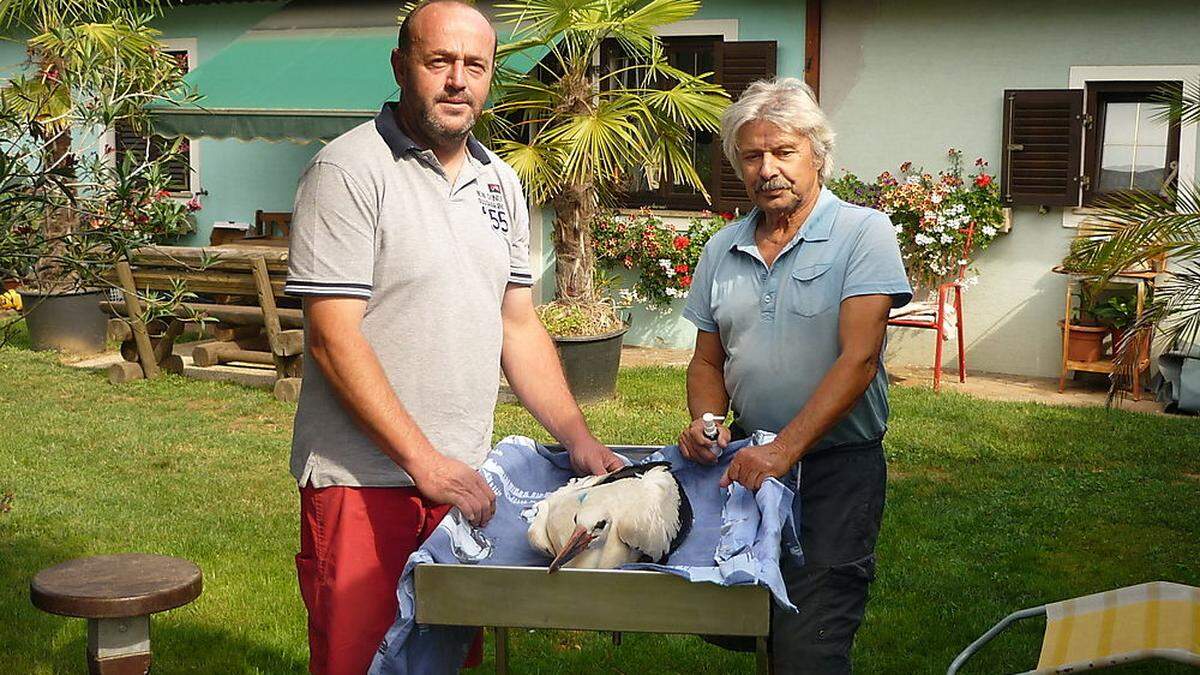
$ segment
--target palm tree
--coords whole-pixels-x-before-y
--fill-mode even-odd
[[[500,66],[493,98],[494,105],[485,113],[484,123],[496,151],[515,169],[534,204],[553,206],[555,213],[553,241],[556,257],[557,302],[585,310],[601,307],[594,279],[595,256],[591,240],[591,224],[603,206],[610,204],[632,172],[641,172],[652,181],[659,176],[693,187],[709,198],[692,163],[690,140],[697,131],[718,131],[720,114],[729,101],[725,91],[711,81],[711,73],[693,75],[670,66],[655,28],[691,17],[700,7],[699,0],[525,0],[498,6],[500,17],[512,26],[512,40],[497,50],[500,63],[516,55],[544,54],[531,74],[520,77]],[[596,67],[603,46],[616,45],[626,58],[610,72]]]
[[[1157,193],[1141,190],[1118,193],[1102,203],[1097,213],[1086,224],[1085,239],[1069,257],[1068,263],[1092,274],[1102,285],[1124,270],[1142,268],[1164,258],[1174,259],[1173,268],[1165,273],[1165,279],[1156,286],[1153,299],[1143,317],[1128,330],[1117,350],[1113,384],[1114,393],[1131,376],[1136,365],[1139,348],[1152,333],[1159,332],[1171,348],[1188,349],[1200,335],[1200,184],[1183,185]],[[1158,117],[1186,124],[1200,122],[1200,80],[1181,90],[1165,91],[1156,98],[1165,107]]]

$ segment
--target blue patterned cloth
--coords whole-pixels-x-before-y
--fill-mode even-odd
[[[473,529],[453,511],[408,561],[397,589],[399,605],[396,620],[384,638],[370,670],[373,675],[417,675],[457,672],[477,629],[464,627],[419,625],[414,622],[415,602],[412,570],[418,565],[431,562],[517,566],[547,566],[549,559],[529,545],[526,534],[536,504],[573,477],[566,453],[551,451],[528,438],[513,436],[498,443],[479,470],[497,496],[495,514],[484,529]],[[676,446],[668,446],[641,461],[668,461],[693,506],[693,530],[664,564],[634,563],[622,569],[647,569],[672,573],[696,582],[711,582],[723,585],[756,584],[767,586],[780,606],[795,611],[788,599],[779,566],[780,555],[802,557],[793,520],[793,490],[770,478],[755,494],[736,484],[722,490],[718,482],[730,459],[744,446],[767,441],[762,435],[729,445],[714,466],[698,465],[683,458]]]

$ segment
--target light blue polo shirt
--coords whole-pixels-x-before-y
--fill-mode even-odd
[[[757,209],[715,234],[703,249],[683,315],[702,331],[719,333],[727,357],[724,367],[725,384],[740,426],[747,430],[780,431],[802,409],[839,354],[838,330],[841,301],[854,296],[881,294],[891,296],[894,308],[908,303],[912,296],[892,223],[884,213],[840,201],[829,189],[823,187],[811,215],[768,269],[753,237],[761,215]],[[880,439],[886,430],[888,414],[887,379],[881,357],[876,376],[854,408],[811,450]]]

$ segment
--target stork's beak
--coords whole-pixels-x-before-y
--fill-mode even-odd
[[[565,564],[569,562],[587,548],[597,538],[591,534],[583,526],[577,526],[573,533],[564,546],[550,564],[548,572],[553,573]]]

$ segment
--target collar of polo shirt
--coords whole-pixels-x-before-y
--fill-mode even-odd
[[[816,204],[794,239],[793,243],[801,239],[811,242],[828,241],[835,219],[836,209],[832,208],[837,199],[828,188],[822,187]],[[744,219],[737,234],[729,248],[743,250],[748,247],[756,247],[755,234],[757,224],[762,212],[758,207],[754,207]]]
[[[396,120],[396,109],[399,102],[386,102],[375,119],[375,128],[397,158],[411,151],[421,152],[428,149],[417,144],[401,130]],[[467,148],[471,156],[482,164],[491,164],[491,159],[483,145],[476,140],[472,134],[467,136]]]

